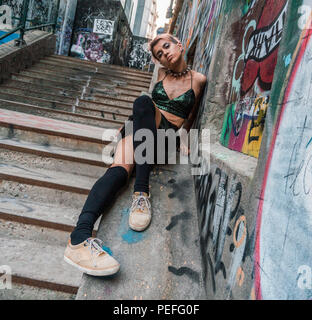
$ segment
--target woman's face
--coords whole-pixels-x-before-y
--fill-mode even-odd
[[[160,39],[154,47],[153,50],[154,53],[159,62],[165,67],[169,68],[176,65],[180,60],[182,56],[182,50],[181,52],[182,46],[180,42],[176,44],[166,39]]]

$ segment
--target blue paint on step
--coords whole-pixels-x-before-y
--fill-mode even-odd
[[[142,241],[145,237],[145,236],[143,232],[137,232],[130,229],[129,224],[128,222],[130,209],[128,208],[122,210],[122,218],[121,225],[118,231],[118,233],[121,237],[121,238],[129,244],[133,244]]]

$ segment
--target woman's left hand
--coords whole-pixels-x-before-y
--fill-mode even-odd
[[[190,149],[188,145],[188,135],[183,129],[180,135],[180,146],[179,151],[180,151],[182,155],[187,156],[190,154]]]

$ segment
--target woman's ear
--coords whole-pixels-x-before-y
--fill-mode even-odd
[[[183,52],[183,50],[184,50],[181,42],[179,41],[177,44],[181,52]]]

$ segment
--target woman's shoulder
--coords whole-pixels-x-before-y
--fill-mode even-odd
[[[205,85],[207,81],[207,77],[203,74],[196,71],[192,70],[193,79],[199,83],[201,85]]]
[[[158,72],[158,78],[157,76],[158,80],[157,78],[158,81],[163,78],[166,74],[167,69],[163,67],[159,67]]]

